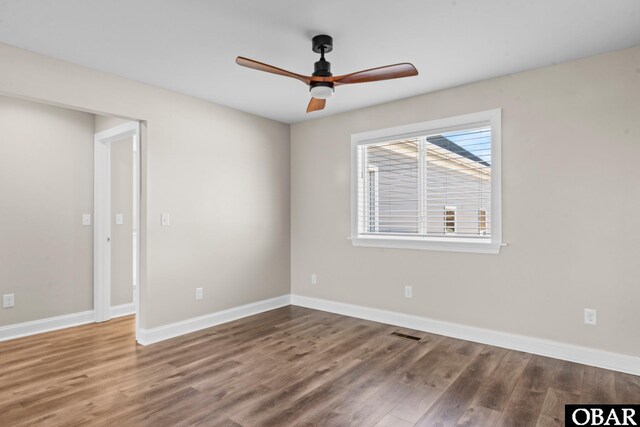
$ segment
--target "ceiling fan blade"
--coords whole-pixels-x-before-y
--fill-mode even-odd
[[[324,109],[326,104],[326,99],[322,99],[314,98],[312,97],[309,103],[306,111],[307,113]]]
[[[374,68],[334,77],[333,81],[335,85],[346,84],[364,83],[399,78],[408,77],[418,75],[417,69],[411,63],[402,63],[398,64]]]
[[[250,59],[244,57],[238,56],[236,59],[236,63],[239,65],[257,70],[275,74],[293,78],[299,80],[308,85],[310,84],[311,78],[307,76],[302,75],[295,73],[279,68],[263,63]]]

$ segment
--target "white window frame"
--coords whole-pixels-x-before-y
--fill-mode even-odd
[[[494,109],[485,111],[401,126],[358,133],[351,135],[351,241],[354,246],[444,251],[498,254],[503,245],[501,220],[502,216],[501,192],[502,188],[501,169],[501,109]],[[492,134],[491,159],[491,239],[439,237],[389,236],[363,235],[359,234],[358,211],[358,146],[418,137],[430,134],[436,134],[468,128],[477,125],[490,125]]]

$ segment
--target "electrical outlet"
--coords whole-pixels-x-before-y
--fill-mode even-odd
[[[317,283],[317,275],[315,274],[311,274],[311,283],[312,285],[316,285]]]
[[[162,213],[161,216],[161,226],[165,227],[166,226],[170,226],[170,214],[168,213]]]
[[[14,307],[15,303],[15,295],[13,294],[4,294],[3,297],[3,308],[9,308]]]
[[[584,323],[587,325],[596,325],[597,323],[597,311],[594,309],[584,309]]]
[[[199,287],[201,288],[196,288],[196,297],[195,295],[196,300],[202,300],[203,298],[203,288]]]
[[[404,294],[405,298],[411,298],[413,297],[413,293],[412,288],[411,286],[405,286],[404,290]]]

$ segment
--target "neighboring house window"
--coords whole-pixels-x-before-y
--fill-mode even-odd
[[[481,235],[486,235],[487,233],[487,211],[482,209],[478,211],[478,234]]]
[[[354,245],[498,253],[501,245],[500,204],[500,109],[485,112],[388,129],[352,135],[353,182],[352,187],[352,241]]]
[[[452,233],[456,233],[456,207],[446,206],[444,212],[444,234]]]

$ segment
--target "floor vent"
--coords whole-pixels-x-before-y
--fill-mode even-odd
[[[405,334],[398,332],[393,332],[390,334],[398,337],[407,339],[415,341],[420,341],[421,339],[421,338],[416,336]]]

